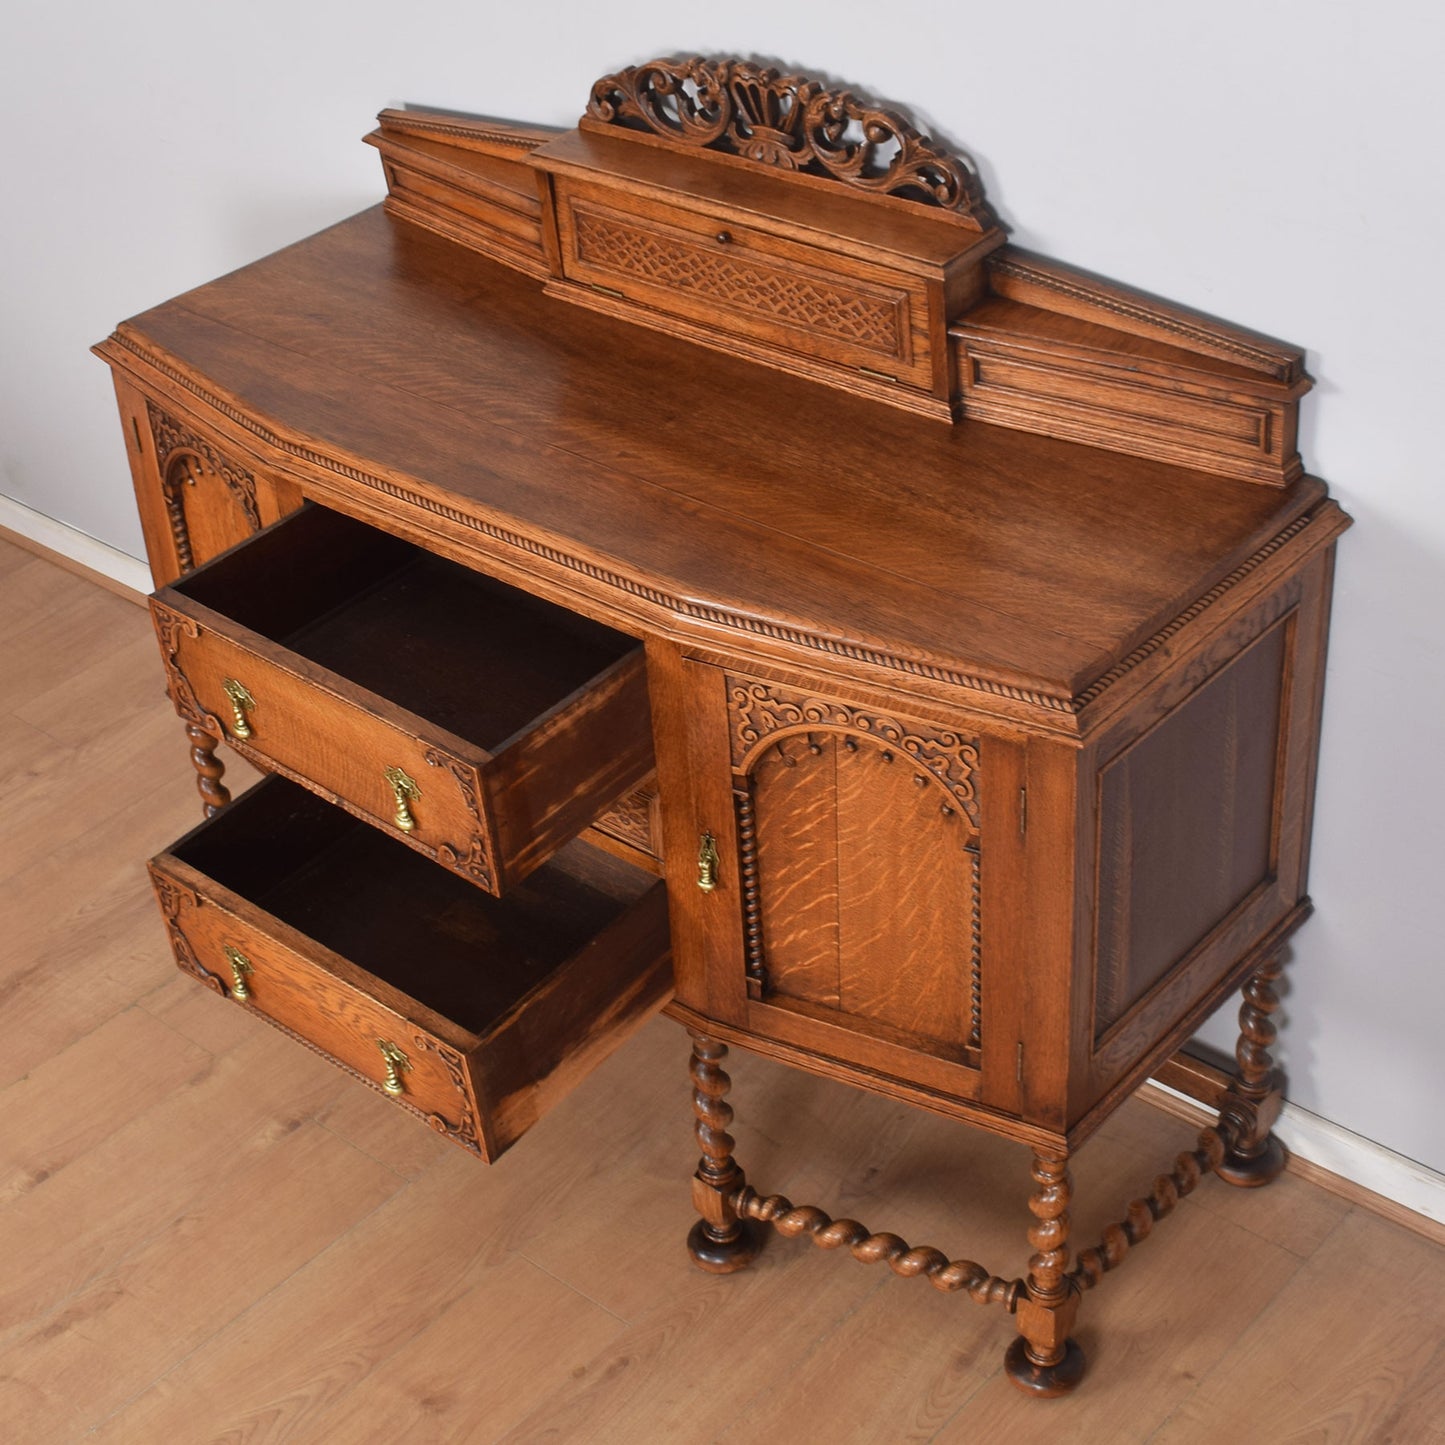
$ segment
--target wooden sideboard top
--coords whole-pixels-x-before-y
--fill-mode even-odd
[[[540,283],[374,209],[132,319],[101,349],[106,358],[214,415],[310,493],[414,501],[421,528],[470,529],[478,550],[528,568],[617,622],[806,660],[822,671],[859,673],[925,692],[977,688],[985,705],[1069,732],[1107,691],[1278,553],[1326,545],[1348,523],[1314,478],[1272,488],[976,422],[946,426],[544,297]]]

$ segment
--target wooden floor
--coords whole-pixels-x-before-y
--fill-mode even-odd
[[[1445,1250],[1290,1175],[1254,1194],[1209,1180],[1085,1303],[1078,1332],[1091,1369],[1077,1395],[1057,1402],[1025,1400],[1000,1373],[1009,1317],[798,1242],[774,1239],[751,1272],[720,1280],[695,1271],[683,1252],[692,1146],[683,1032],[658,1018],[495,1167],[483,1167],[288,1039],[174,972],[141,864],[200,817],[182,734],[161,693],[161,671],[142,609],[0,541],[0,1441],[424,1443],[434,1441],[774,1442],[1425,1442],[1445,1439]],[[1016,1274],[1025,1269],[1026,1158],[1018,1147],[975,1136],[961,1126],[734,1053],[739,1153],[756,1185]],[[1135,1099],[1078,1156],[1077,1237],[1090,1242],[1193,1136],[1189,1128]]]

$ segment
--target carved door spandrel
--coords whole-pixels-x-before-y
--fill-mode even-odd
[[[976,1064],[982,1029],[979,930],[978,742],[956,732],[750,679],[729,675],[727,689],[748,990],[751,997],[959,1062]]]
[[[255,475],[219,453],[212,443],[190,426],[148,402],[147,409],[161,483],[161,493],[180,574],[186,573],[259,530],[263,524]]]

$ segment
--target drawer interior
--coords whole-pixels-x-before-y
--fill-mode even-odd
[[[177,583],[173,589],[236,623],[492,752],[638,646],[637,641],[341,514],[312,504]]]
[[[511,891],[503,902],[282,777],[267,778],[170,850],[173,856],[473,1034],[483,1035],[517,1003],[583,950],[593,938],[658,884],[649,874],[580,841],[571,842]]]

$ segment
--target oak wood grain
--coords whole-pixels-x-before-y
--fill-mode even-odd
[[[412,481],[421,495],[437,484],[483,519],[499,512],[622,576],[663,578],[676,595],[811,632],[839,594],[855,598],[858,642],[1073,697],[1319,500],[1317,484],[1301,481],[1283,492],[1226,484],[1200,490],[1189,472],[986,428],[937,429],[886,410],[871,413],[866,433],[847,421],[854,407],[791,379],[763,379],[747,367],[572,311],[564,328],[549,324],[557,310],[526,283],[371,213],[137,320],[123,335],[135,346],[178,354],[276,437],[293,473],[317,464],[286,438],[326,434],[339,451]],[[350,406],[308,393],[302,375],[324,355],[330,371],[344,355]],[[882,492],[875,482],[878,457],[911,455],[910,477],[933,473],[948,483],[932,490],[895,476]],[[754,442],[753,462],[744,470],[716,465],[742,427]],[[757,576],[761,527],[788,560]],[[567,585],[618,601],[616,589],[572,572]],[[668,404],[656,407],[654,376],[669,375]],[[630,434],[623,420],[647,413],[646,435]],[[123,365],[137,354],[117,344],[107,354]],[[1111,525],[1117,506],[1130,511],[1130,528]]]

